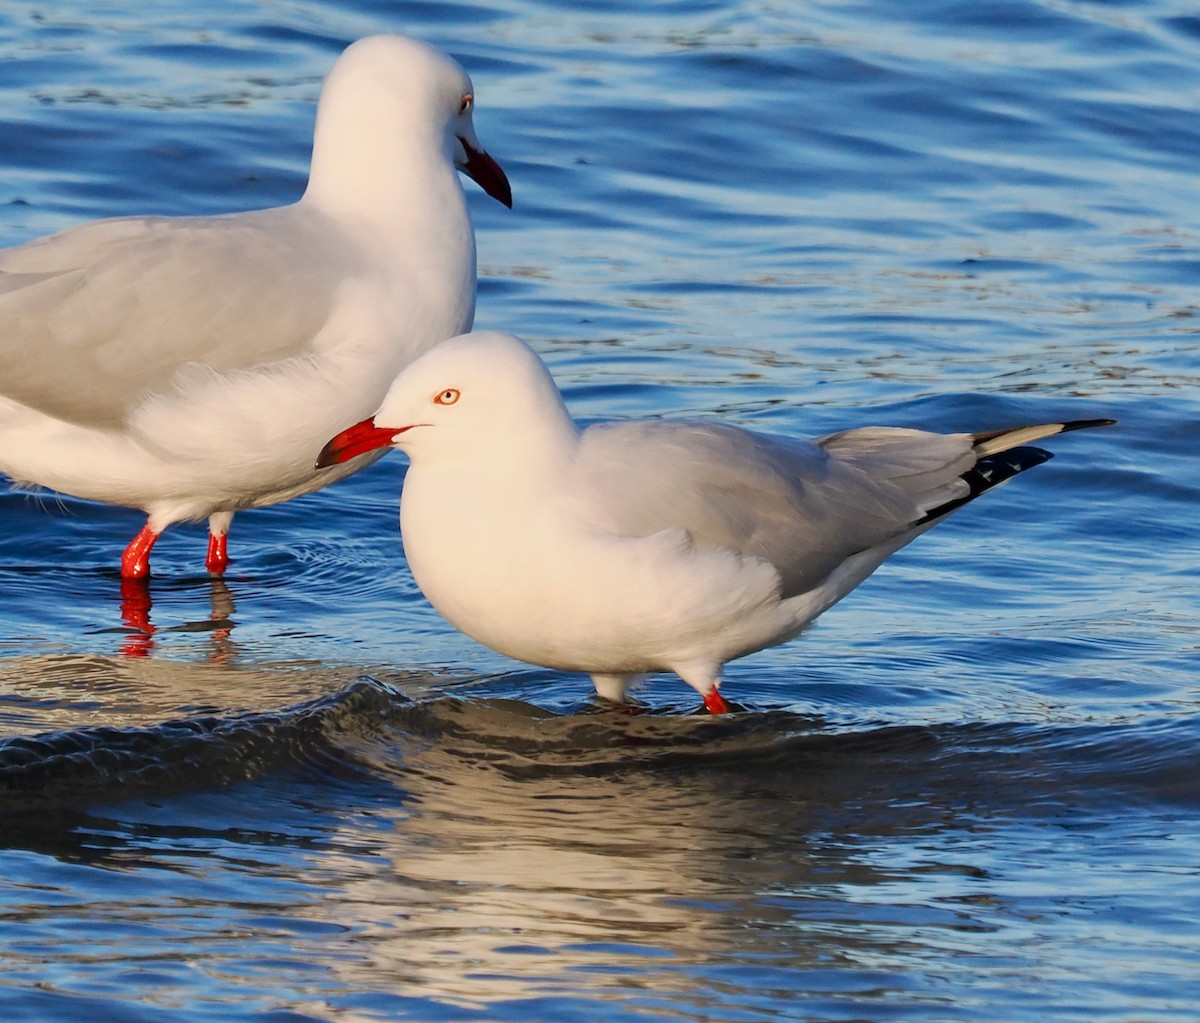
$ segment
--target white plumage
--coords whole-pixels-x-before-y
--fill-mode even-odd
[[[461,631],[507,655],[552,668],[589,672],[600,695],[619,702],[638,675],[671,670],[695,688],[715,713],[727,708],[716,687],[726,661],[793,638],[814,618],[857,586],[892,553],[974,496],[1051,456],[1041,449],[1016,445],[1104,421],[1050,424],[974,436],[872,426],[805,441],[771,437],[724,424],[657,421],[612,422],[577,430],[546,367],[530,348],[512,335],[483,331],[442,342],[399,375],[373,417],[339,433],[322,451],[317,464],[330,466],[391,444],[411,458],[401,500],[401,529],[412,574],[432,604]]]
[[[171,522],[210,518],[209,569],[220,573],[227,562],[225,534],[235,510],[266,505],[319,488],[363,466],[368,458],[331,473],[314,473],[311,452],[340,424],[370,413],[401,366],[436,342],[469,329],[473,319],[476,277],[474,236],[457,170],[474,177],[494,198],[512,205],[506,176],[479,145],[472,123],[473,89],[466,72],[439,50],[403,36],[378,36],[350,45],[328,75],[319,101],[310,179],[302,199],[290,206],[215,217],[134,217],[94,222],[0,252],[0,469],[16,481],[147,511],[147,525],[124,552],[122,573],[136,578],[149,572],[149,547]]]

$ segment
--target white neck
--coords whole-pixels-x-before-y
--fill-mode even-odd
[[[476,270],[475,237],[463,189],[453,162],[427,127],[391,123],[381,131],[379,111],[340,101],[336,95],[319,106],[309,183],[300,203],[331,218],[366,250],[376,253],[375,264],[386,267],[406,284],[405,300],[411,305],[413,295],[428,303],[443,295],[469,296],[469,307],[458,311],[448,323],[435,325],[436,332],[469,330],[473,317]],[[416,312],[416,307],[396,312],[405,315]]]

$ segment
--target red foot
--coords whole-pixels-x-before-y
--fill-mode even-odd
[[[146,524],[130,542],[123,553],[121,564],[121,576],[127,579],[146,579],[150,573],[150,551],[160,535]]]
[[[206,562],[207,569],[211,575],[223,575],[230,562],[227,550],[228,533],[214,533],[210,532]]]
[[[720,694],[718,690],[714,688],[704,695],[704,704],[711,714],[724,714],[729,712],[729,706]]]

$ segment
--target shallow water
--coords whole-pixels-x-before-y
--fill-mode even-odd
[[[288,202],[302,189],[319,78],[348,40],[375,31],[408,30],[446,47],[474,74],[480,135],[514,182],[511,213],[472,190],[482,272],[477,323],[521,332],[547,357],[580,418],[690,414],[801,434],[874,423],[980,428],[1041,419],[1115,416],[1120,426],[1051,441],[1057,458],[973,505],[900,554],[797,641],[729,666],[725,691],[743,712],[710,720],[678,680],[656,677],[639,693],[647,712],[629,717],[595,706],[586,680],[512,663],[459,637],[422,600],[405,568],[394,522],[403,460],[391,456],[336,488],[236,519],[228,580],[204,578],[202,528],[177,527],[158,544],[150,609],[124,598],[114,569],[139,515],[46,495],[0,494],[0,1000],[12,1020],[983,1020],[1192,1021],[1200,997],[1200,716],[1197,712],[1198,244],[1195,171],[1200,153],[1200,22],[1188,4],[1161,2],[685,3],[398,3],[301,0],[138,5],[7,4],[0,18],[0,239],[7,244],[105,214],[215,212]]]

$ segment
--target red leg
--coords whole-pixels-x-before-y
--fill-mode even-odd
[[[210,532],[209,537],[208,550],[206,558],[206,566],[210,574],[219,576],[224,573],[230,562],[227,549],[228,534],[224,532]]]
[[[704,702],[707,709],[714,715],[728,713],[729,709],[728,705],[720,694],[718,690],[714,688],[704,695]]]
[[[144,579],[150,575],[150,552],[160,534],[151,529],[148,522],[130,542],[123,553],[121,564],[121,574],[124,579]]]

